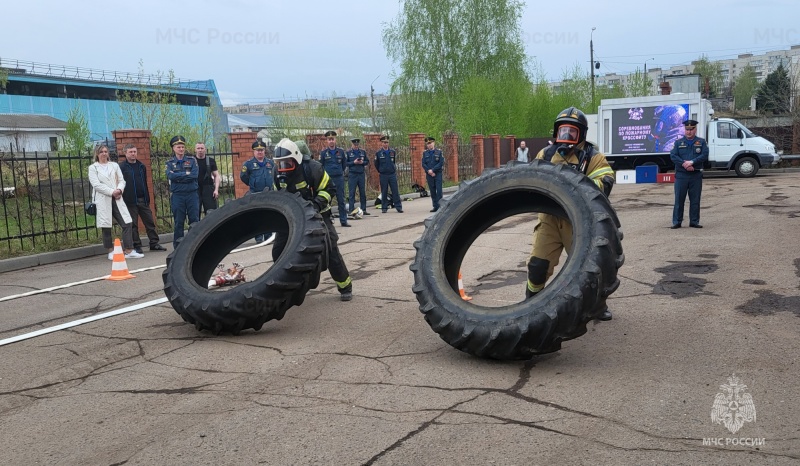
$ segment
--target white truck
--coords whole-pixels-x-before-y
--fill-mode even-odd
[[[615,170],[630,169],[643,165],[658,165],[660,172],[664,173],[674,169],[674,164],[670,159],[669,154],[675,142],[684,135],[683,122],[689,118],[698,121],[698,136],[706,139],[709,147],[709,159],[704,168],[711,169],[734,170],[739,177],[754,177],[760,168],[778,163],[780,158],[771,142],[754,134],[742,124],[734,119],[713,117],[714,111],[710,103],[698,93],[682,94],[678,94],[602,100],[596,115],[587,115],[589,126],[587,137],[607,158]]]

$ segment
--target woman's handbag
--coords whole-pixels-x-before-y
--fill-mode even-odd
[[[91,216],[95,216],[97,213],[97,207],[95,203],[93,202],[86,202],[85,205],[85,213]]]

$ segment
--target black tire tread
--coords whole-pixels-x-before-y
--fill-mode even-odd
[[[480,177],[460,184],[460,189],[450,198],[443,202],[442,208],[425,222],[425,230],[420,240],[415,242],[416,256],[410,268],[414,275],[413,291],[420,305],[419,309],[430,326],[445,342],[458,349],[477,356],[498,359],[527,359],[535,355],[560,350],[561,342],[581,336],[587,331],[586,324],[597,316],[606,297],[615,291],[619,285],[617,272],[624,262],[619,221],[608,200],[589,179],[568,167],[537,160],[526,165],[514,164],[484,174]],[[581,264],[577,273],[562,282],[566,285],[544,302],[538,299],[523,302],[524,312],[518,312],[519,304],[495,309],[490,314],[477,312],[474,305],[453,300],[443,295],[453,293],[449,283],[436,283],[434,269],[443,263],[442,251],[448,246],[437,243],[436,238],[448,238],[457,226],[441,220],[457,207],[464,213],[475,207],[499,182],[521,170],[528,170],[525,184],[534,184],[542,178],[555,179],[554,183],[567,184],[579,194],[573,202],[582,202],[592,213],[591,218],[572,226],[581,230],[575,237],[591,234],[593,247],[587,247],[586,251],[574,251],[569,260]]]

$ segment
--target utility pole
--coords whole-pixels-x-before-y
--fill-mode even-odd
[[[590,35],[590,67],[591,87],[591,91],[592,107],[590,110],[590,112],[594,113],[596,109],[595,108],[595,77],[594,73],[595,67],[594,68],[593,49],[593,33],[596,27],[592,27],[592,31]]]
[[[373,85],[376,80],[381,76],[379,74],[372,82],[370,86],[371,88],[371,109],[372,123],[373,131],[377,131],[377,128],[375,122],[375,112],[374,93],[374,89]]]

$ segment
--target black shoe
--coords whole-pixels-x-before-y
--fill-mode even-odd
[[[370,213],[365,210],[363,211],[363,215],[371,215]]]
[[[430,212],[432,212],[432,213],[437,211],[437,209],[431,209]]]
[[[135,246],[134,251],[140,254],[143,254],[142,248],[140,247],[136,247]]]
[[[352,292],[348,291],[344,292],[340,292],[340,300],[343,301],[351,301],[352,299]]]
[[[381,213],[385,214],[386,212],[387,214],[387,210],[382,210]]]
[[[159,244],[155,244],[157,245],[150,246],[150,250],[153,251],[166,251],[167,249],[163,246]]]
[[[403,213],[403,210],[402,209],[398,209],[397,212],[399,213]]]
[[[539,292],[534,292],[529,289],[526,284],[525,294],[525,298],[526,300],[531,298],[535,296]]]
[[[600,313],[596,318],[597,320],[602,321],[608,321],[612,320],[613,317],[611,312],[607,309],[606,309]]]
[[[671,227],[671,229],[677,229],[681,228],[681,224],[673,224]]]
[[[350,227],[352,226],[348,223],[344,223],[340,225],[343,227]]]
[[[690,224],[690,227],[693,228],[703,228],[703,226],[699,224]]]

